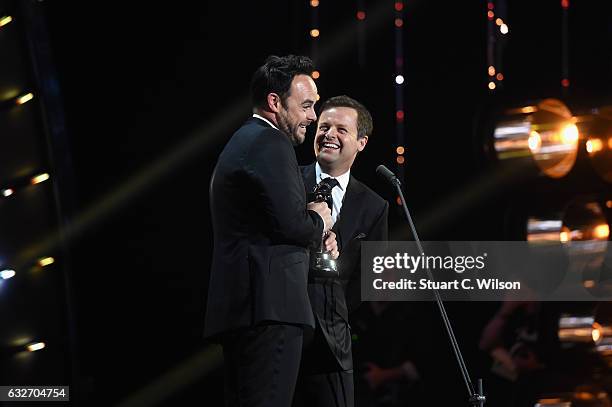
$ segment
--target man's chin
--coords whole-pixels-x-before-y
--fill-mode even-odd
[[[316,156],[316,158],[319,163],[326,164],[330,164],[334,162],[336,158],[332,155],[328,153],[323,151],[319,151],[319,152]]]
[[[305,140],[305,133],[303,134],[293,134],[293,137],[292,135],[291,140],[294,146],[297,146],[302,144]]]

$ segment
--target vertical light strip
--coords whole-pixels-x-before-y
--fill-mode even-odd
[[[404,123],[405,117],[404,94],[404,86],[405,82],[404,71],[403,28],[404,24],[404,9],[405,7],[404,0],[395,0],[394,4],[395,48],[395,73],[394,77],[395,97],[396,146],[393,148],[396,155],[396,161],[397,175],[401,182],[404,183],[405,173],[405,169],[404,164],[405,160],[404,153],[405,136],[404,132],[405,128]]]
[[[487,0],[487,45],[486,49],[487,71],[487,86],[490,91],[494,91],[497,87],[495,79],[496,73],[497,75],[495,64],[495,44],[496,40],[495,35],[495,5],[493,0]]]
[[[310,29],[311,45],[311,57],[316,67],[318,64],[318,44],[320,33],[321,35],[319,24],[319,11],[320,4],[319,0],[309,0],[309,3],[311,11],[311,25]]]
[[[561,0],[562,14],[562,51],[561,84],[564,95],[567,95],[567,92],[570,85],[569,74],[569,29],[568,24],[569,4],[569,0]]]
[[[358,27],[358,65],[361,70],[365,70],[366,64],[366,37],[365,30],[366,20],[367,14],[366,16],[365,0],[357,0],[357,10],[356,15]]]

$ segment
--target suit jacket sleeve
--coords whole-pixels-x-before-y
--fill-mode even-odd
[[[261,208],[263,216],[270,221],[271,234],[274,239],[284,243],[295,244],[303,247],[314,246],[320,244],[324,227],[322,218],[315,212],[306,209],[306,201],[305,190],[293,148],[288,138],[275,129],[270,129],[264,131],[257,136],[258,140],[248,152],[246,163],[247,172],[256,185],[254,201],[263,203]]]

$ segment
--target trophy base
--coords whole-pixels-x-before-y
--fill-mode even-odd
[[[319,272],[328,273],[330,277],[338,277],[337,262],[330,253],[320,252],[313,252],[311,254],[310,269]]]

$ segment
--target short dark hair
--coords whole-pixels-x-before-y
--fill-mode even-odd
[[[344,95],[340,95],[327,99],[321,106],[319,113],[319,115],[326,110],[337,107],[346,107],[355,109],[357,113],[357,132],[358,130],[357,138],[369,137],[373,130],[373,122],[371,114],[363,104],[348,96]]]
[[[267,96],[270,92],[279,94],[283,103],[289,95],[290,88],[293,78],[297,75],[303,74],[310,76],[314,70],[314,66],[312,60],[305,56],[288,55],[282,57],[271,55],[266,59],[265,63],[254,72],[251,82],[251,93],[253,105],[259,107],[265,107],[267,103]]]

